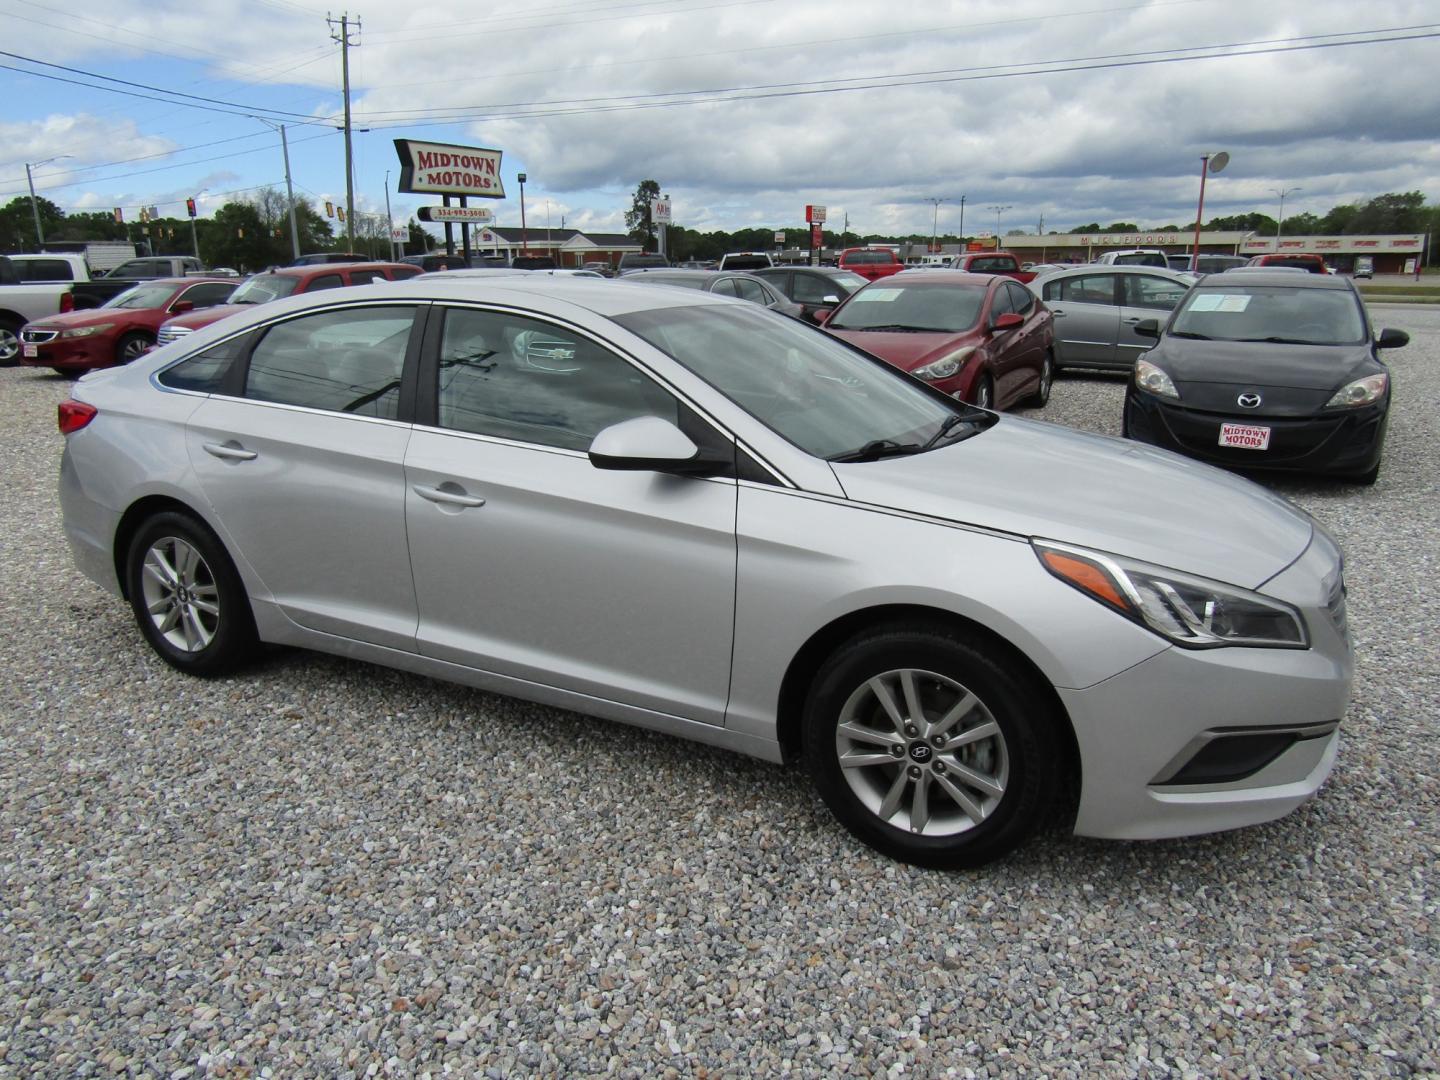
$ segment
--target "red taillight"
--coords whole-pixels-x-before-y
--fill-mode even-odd
[[[68,435],[80,430],[89,424],[99,412],[93,405],[71,399],[67,399],[58,406],[58,427],[61,435]]]
[[[67,291],[61,295],[59,309],[59,313],[67,313],[75,310],[74,296],[71,292]]]

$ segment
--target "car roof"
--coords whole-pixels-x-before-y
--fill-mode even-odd
[[[1354,291],[1348,278],[1332,275],[1320,275],[1293,268],[1273,267],[1252,267],[1248,268],[1231,268],[1220,274],[1206,276],[1199,286],[1222,287],[1242,282],[1247,285],[1280,285],[1291,287]]]
[[[1014,280],[1004,275],[997,275],[947,269],[935,269],[922,267],[908,269],[890,277],[880,279],[870,284],[877,284],[884,288],[885,283],[903,275],[907,285],[919,282],[956,285],[970,287],[985,287],[993,281]]]
[[[1065,277],[1099,273],[1108,274],[1138,274],[1174,278],[1193,277],[1190,271],[1164,267],[1136,264],[1086,264],[1046,273],[1045,280],[1049,281]]]
[[[315,263],[277,267],[258,272],[254,276],[269,274],[292,276],[317,276],[370,269],[391,268],[415,269],[414,264],[379,261],[368,261],[364,262],[339,262]]]

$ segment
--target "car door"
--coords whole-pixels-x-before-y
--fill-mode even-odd
[[[1016,332],[1015,351],[1015,362],[1010,372],[1010,391],[1019,395],[1038,379],[1044,361],[1046,346],[1043,319],[1039,317],[1039,302],[1029,290],[1014,281],[1006,281],[1003,286],[1009,297],[1011,310],[1021,315],[1026,321]]]
[[[228,379],[224,391],[202,401],[187,425],[187,456],[222,529],[281,610],[301,627],[413,652],[417,616],[406,541],[404,455],[411,433],[401,389],[407,354],[419,352],[414,323],[423,317],[423,306],[390,303],[333,308],[280,321],[265,329]]]
[[[418,649],[422,654],[484,671],[712,724],[722,724],[729,686],[736,564],[736,484],[733,478],[684,478],[652,472],[600,470],[585,453],[598,431],[634,416],[661,415],[707,445],[722,437],[648,374],[604,344],[577,328],[510,312],[455,306],[446,310],[421,375],[422,394],[431,395],[406,456],[406,518],[419,613]]]
[[[1045,279],[1042,286],[1042,295],[1054,318],[1055,335],[1059,365],[1111,366],[1116,364],[1115,351],[1119,320],[1116,274],[1108,272],[1060,276]]]
[[[1162,275],[1134,272],[1119,275],[1122,301],[1119,314],[1116,355],[1117,366],[1131,367],[1138,356],[1155,346],[1157,339],[1141,337],[1134,332],[1134,327],[1143,320],[1158,319],[1162,324],[1188,291],[1188,284]]]

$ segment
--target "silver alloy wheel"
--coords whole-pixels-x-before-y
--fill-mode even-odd
[[[169,644],[185,652],[199,652],[211,643],[219,627],[220,613],[217,588],[213,573],[197,549],[185,540],[172,536],[157,538],[146,551],[142,564],[141,579],[144,602],[154,627]]]
[[[8,364],[18,358],[20,351],[20,339],[17,333],[6,326],[0,325],[0,363]]]
[[[1003,799],[1010,773],[1007,743],[992,713],[974,693],[947,676],[916,669],[898,669],[874,676],[857,688],[842,707],[834,746],[844,779],[858,799],[884,822],[917,835],[943,837],[964,833],[985,821]]]
[[[120,363],[127,364],[142,356],[150,343],[139,337],[135,337],[126,341],[120,355]]]
[[[1042,404],[1048,400],[1053,382],[1054,375],[1053,358],[1047,351],[1042,366],[1040,388],[1037,396]]]
[[[977,390],[975,404],[979,407],[988,409],[991,408],[992,396],[992,391],[991,384],[988,378],[983,377]]]

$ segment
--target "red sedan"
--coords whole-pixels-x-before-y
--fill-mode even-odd
[[[21,363],[31,366],[46,366],[62,372],[72,373],[129,363],[154,345],[159,325],[174,315],[223,303],[238,284],[234,279],[192,278],[186,277],[143,282],[114,297],[100,307],[52,316],[27,324],[21,332]]]
[[[1048,401],[1055,368],[1052,313],[1024,287],[1006,277],[941,270],[931,272],[911,271],[877,281],[856,292],[824,319],[824,329],[961,400],[1000,411],[1020,402],[1042,405]]]

